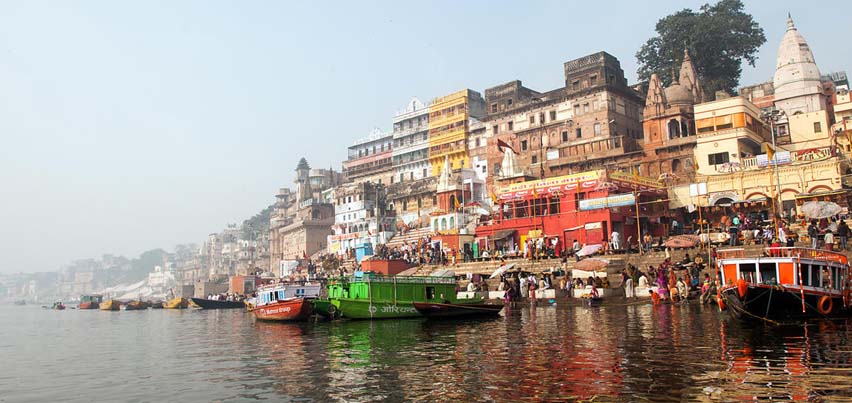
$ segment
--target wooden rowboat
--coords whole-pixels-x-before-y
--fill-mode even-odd
[[[214,300],[199,298],[190,298],[193,304],[203,309],[231,309],[244,308],[245,304],[241,301],[228,301]]]
[[[182,298],[178,297],[162,303],[163,308],[168,309],[185,309],[189,306],[189,302],[186,298]]]
[[[116,300],[108,300],[104,301],[99,304],[99,308],[100,310],[111,311],[118,311],[120,308],[120,302]]]

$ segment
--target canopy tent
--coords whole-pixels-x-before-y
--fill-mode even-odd
[[[495,270],[490,276],[489,278],[496,278],[502,275],[506,272],[513,269],[516,265],[516,263],[507,263],[509,264],[502,265]]]

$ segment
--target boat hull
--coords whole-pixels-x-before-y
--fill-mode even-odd
[[[726,309],[735,317],[746,320],[758,320],[764,318],[774,320],[796,320],[814,318],[836,317],[849,316],[850,311],[843,308],[843,301],[842,296],[831,296],[832,302],[832,309],[826,313],[818,312],[817,307],[824,294],[811,293],[805,292],[804,297],[805,307],[803,312],[802,294],[800,290],[789,289],[784,290],[766,286],[765,287],[748,285],[745,297],[741,298],[737,287],[726,288],[722,290],[722,296],[726,305]]]
[[[189,303],[187,299],[183,298],[176,298],[162,303],[163,308],[168,309],[184,309],[188,307]]]
[[[414,302],[413,306],[420,314],[426,317],[459,317],[482,316],[498,316],[504,305],[493,304],[473,303],[448,304],[442,303],[432,303]]]
[[[120,308],[120,304],[118,301],[112,300],[108,300],[100,303],[98,309],[108,311],[118,311]]]
[[[83,302],[78,305],[78,309],[85,310],[90,310],[99,309],[99,303],[95,302]]]
[[[310,301],[313,305],[314,314],[315,313],[327,319],[334,319],[340,316],[339,309],[330,300],[326,299],[315,299]]]
[[[125,310],[145,310],[148,308],[148,304],[146,302],[140,301],[132,301],[124,305]]]
[[[198,298],[191,298],[192,303],[203,309],[240,309],[245,308],[245,304],[240,301],[227,301],[213,300]]]
[[[422,317],[411,301],[373,301],[358,299],[338,299],[336,302],[342,317],[352,319],[388,319],[399,318]]]
[[[303,298],[292,298],[256,307],[251,311],[256,319],[266,321],[303,321],[308,319],[311,315],[313,311],[313,305],[307,300]]]

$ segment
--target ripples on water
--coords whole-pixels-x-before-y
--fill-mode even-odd
[[[0,402],[93,401],[161,402],[246,401],[427,401],[431,402],[514,401],[678,402],[685,401],[852,401],[850,321],[823,321],[779,328],[744,324],[697,305],[681,306],[617,305],[598,308],[539,304],[508,307],[499,318],[488,320],[427,321],[423,320],[347,321],[293,324],[257,322],[242,311],[158,310],[119,312],[46,310],[34,307],[0,307]]]

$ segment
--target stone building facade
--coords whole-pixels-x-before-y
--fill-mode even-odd
[[[397,114],[393,121],[393,142],[392,161],[394,182],[400,182],[420,180],[431,175],[431,168],[428,157],[429,147],[429,128],[428,124],[429,112],[429,106],[421,102],[418,98],[413,98],[407,105],[405,110]]]
[[[442,97],[436,98],[429,107],[429,159],[432,176],[438,176],[443,168],[444,160],[448,157],[452,169],[471,168],[468,146],[469,128],[469,118],[482,119],[485,115],[485,104],[481,94],[468,88]]]
[[[348,148],[348,158],[343,164],[343,172],[347,182],[361,183],[366,182],[373,182],[383,184],[389,184],[393,182],[393,133],[386,133],[376,127],[367,138],[356,140],[354,144]]]

